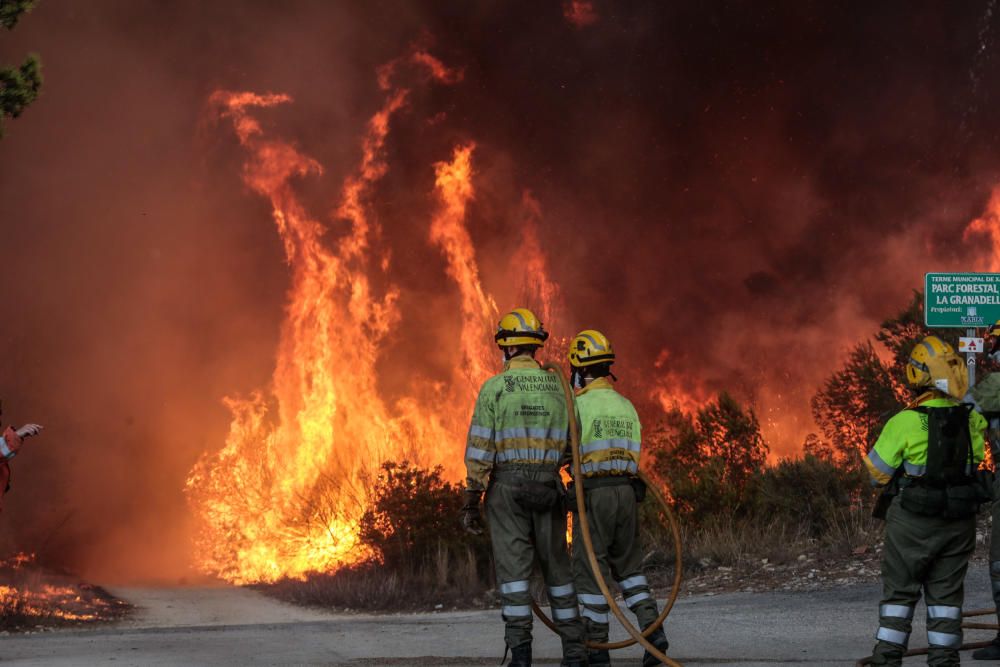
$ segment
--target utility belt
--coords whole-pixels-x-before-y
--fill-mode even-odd
[[[922,516],[950,519],[963,519],[973,517],[978,512],[980,504],[988,499],[988,489],[983,489],[974,477],[951,484],[931,482],[918,477],[903,477],[899,483],[900,505],[904,510]]]
[[[646,495],[646,484],[639,476],[623,475],[603,475],[605,476],[584,477],[582,483],[583,489],[585,494],[596,489],[620,486],[631,486],[633,490],[637,504],[642,502]],[[566,504],[568,511],[577,512],[578,508],[575,490],[575,482],[570,482],[567,488],[566,497]]]
[[[513,467],[494,469],[492,476],[493,482],[513,487],[513,498],[525,510],[531,512],[544,512],[551,511],[559,505],[563,495],[561,486],[557,480],[556,473],[543,470],[535,466]],[[535,476],[541,479],[532,479],[524,475],[528,472]]]

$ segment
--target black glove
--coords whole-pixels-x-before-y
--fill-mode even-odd
[[[483,493],[479,490],[466,489],[464,493],[465,501],[462,507],[460,515],[460,522],[464,531],[472,535],[483,535],[483,527],[480,509],[480,503]]]

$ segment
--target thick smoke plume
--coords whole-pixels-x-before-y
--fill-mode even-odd
[[[0,221],[4,244],[0,294],[8,316],[1,330],[3,420],[43,422],[49,429],[15,461],[13,490],[0,517],[0,541],[100,577],[177,579],[189,574],[191,531],[183,484],[201,454],[220,450],[231,425],[224,397],[245,397],[272,382],[291,283],[286,246],[271,219],[271,205],[247,186],[238,135],[220,129],[208,100],[217,89],[289,96],[294,101],[254,113],[255,123],[322,167],[322,175],[292,179],[296,195],[331,249],[352,231],[340,188],[357,170],[370,118],[386,100],[385,82],[395,76],[416,77],[384,148],[385,170],[369,195],[375,247],[386,249],[367,276],[376,294],[398,285],[397,326],[382,342],[374,382],[390,405],[412,393],[415,380],[445,387],[472,353],[462,348],[463,319],[491,294],[502,311],[530,295],[560,339],[586,326],[604,329],[617,345],[622,386],[653,420],[662,403],[692,404],[724,388],[756,407],[775,453],[793,454],[811,429],[808,399],[853,344],[908,301],[926,271],[995,268],[996,213],[988,206],[999,163],[997,17],[987,2],[862,4],[658,3],[384,3],[112,2],[84,5],[47,0],[0,42],[0,61],[38,50],[47,77],[42,97],[7,129],[0,146]],[[450,165],[461,165],[456,146],[468,151],[475,195],[461,201],[466,234],[433,221],[448,202],[435,194]],[[457,248],[469,242],[485,295],[469,292]],[[411,53],[433,54],[394,73],[383,66]],[[418,85],[435,63],[445,65],[443,85]],[[471,404],[445,406],[464,417]]]

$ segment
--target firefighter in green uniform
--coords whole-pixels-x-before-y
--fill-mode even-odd
[[[480,391],[473,414],[466,447],[467,486],[461,520],[466,532],[481,534],[480,501],[485,492],[486,519],[489,525],[498,585],[502,600],[502,615],[506,624],[505,641],[512,654],[511,667],[529,667],[532,663],[532,617],[529,580],[536,556],[546,585],[553,619],[562,638],[564,667],[586,666],[586,652],[566,541],[566,517],[558,471],[569,439],[569,412],[560,380],[555,374],[542,370],[533,355],[549,336],[536,316],[528,309],[518,308],[501,318],[495,338],[504,356],[504,372],[487,380]]]
[[[1000,460],[998,448],[1000,444],[1000,373],[992,373],[970,390],[967,400],[971,400],[978,411],[982,413],[988,422],[989,441],[992,449],[994,462]],[[993,481],[993,501],[991,505],[992,525],[989,552],[991,585],[994,602],[1000,617],[1000,500],[1000,476]],[[1000,660],[1000,632],[991,645],[977,650],[972,655],[973,659],[988,660]],[[987,335],[991,347],[989,355],[995,361],[1000,361],[1000,321],[988,328]]]
[[[927,608],[928,665],[960,665],[958,650],[962,643],[961,616],[967,565],[975,545],[975,517],[980,499],[972,475],[983,458],[985,420],[968,405],[959,403],[968,389],[966,366],[950,345],[935,336],[928,336],[914,346],[907,365],[907,381],[919,395],[902,411],[890,419],[864,461],[875,486],[888,486],[885,538],[882,566],[883,594],[879,610],[879,626],[871,665],[900,665],[908,643],[915,606],[923,592]]]
[[[633,404],[614,389],[609,379],[615,354],[610,340],[598,330],[584,330],[571,341],[568,355],[573,385],[577,390],[576,415],[580,429],[580,451],[583,479],[574,481],[583,485],[589,526],[595,553],[605,579],[617,581],[626,604],[636,616],[639,628],[644,629],[654,623],[658,616],[657,605],[641,568],[642,556],[638,539],[638,504],[645,490],[637,476],[641,441],[641,426]],[[604,598],[597,584],[585,551],[578,516],[573,514],[573,571],[588,641],[595,643],[607,643],[609,630],[609,601]],[[590,666],[611,664],[608,650],[592,650],[588,657]],[[660,626],[647,637],[653,645],[665,652],[669,645]],[[649,667],[661,662],[646,652],[642,665]]]

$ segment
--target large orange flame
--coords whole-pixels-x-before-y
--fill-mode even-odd
[[[210,101],[218,116],[231,121],[241,144],[250,153],[243,171],[248,186],[269,200],[291,271],[291,285],[270,398],[258,393],[247,399],[227,399],[234,416],[225,446],[217,454],[203,456],[188,478],[188,496],[201,524],[196,553],[200,567],[238,584],[325,572],[374,556],[358,542],[358,524],[366,504],[364,485],[382,461],[407,459],[420,465],[442,464],[453,478],[461,468],[461,448],[468,415],[445,410],[439,395],[409,395],[389,405],[378,389],[376,368],[385,338],[400,322],[397,287],[375,290],[369,276],[387,270],[389,258],[370,247],[380,231],[370,211],[371,188],[387,171],[383,150],[393,115],[405,106],[408,90],[392,86],[394,72],[405,63],[422,69],[430,78],[447,83],[459,77],[427,53],[419,52],[379,69],[379,83],[387,92],[384,104],[371,119],[363,140],[360,166],[345,182],[336,215],[350,222],[350,231],[333,245],[324,239],[327,227],[309,216],[293,191],[292,178],[322,174],[320,165],[288,143],[266,138],[252,111],[291,101],[286,95],[216,92]],[[448,273],[460,290],[463,316],[462,347],[463,361],[446,391],[469,406],[476,387],[493,371],[488,362],[489,334],[498,312],[494,300],[482,287],[474,249],[465,224],[466,205],[473,197],[472,144],[457,147],[451,161],[436,164],[436,207],[428,239],[444,253]]]

